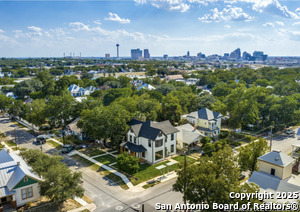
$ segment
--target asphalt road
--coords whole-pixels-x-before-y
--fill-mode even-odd
[[[298,140],[292,135],[281,135],[274,137],[272,140],[272,150],[279,150],[288,154],[292,152],[292,145],[295,144],[300,144],[300,140]],[[268,144],[270,145],[270,140],[268,140]]]
[[[97,207],[95,211],[104,212],[121,211],[128,212],[141,211],[143,203],[146,212],[156,211],[155,206],[156,203],[169,204],[183,203],[181,194],[173,191],[171,188],[175,181],[175,179],[159,184],[152,188],[149,188],[142,192],[132,192],[126,191],[103,178],[100,174],[96,174],[95,171],[83,166],[75,160],[64,154],[64,161],[71,170],[76,171],[81,171],[82,173],[83,186],[85,190],[85,194],[93,199]],[[17,128],[16,132],[18,143],[21,147],[32,149],[40,149],[40,144],[35,143],[35,137],[26,131],[28,128]],[[14,138],[14,130],[16,126],[7,118],[0,117],[0,132],[4,133],[12,139]],[[57,150],[47,144],[43,144],[43,151],[49,154],[57,153]],[[61,156],[60,152],[58,152]]]

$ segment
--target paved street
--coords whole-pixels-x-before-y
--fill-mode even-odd
[[[155,211],[154,207],[156,203],[160,203],[171,204],[182,203],[182,196],[180,193],[174,192],[171,189],[175,179],[157,185],[153,188],[149,188],[142,192],[135,193],[124,190],[118,186],[112,185],[99,174],[95,174],[95,172],[88,168],[84,167],[79,163],[66,155],[64,155],[64,161],[73,171],[81,171],[83,175],[83,185],[86,194],[93,199],[97,207],[96,211],[106,212],[117,211],[124,211],[129,212],[142,210],[141,209],[143,203],[146,212]],[[22,147],[32,149],[40,149],[40,145],[35,142],[35,137],[26,131],[26,128],[18,128],[16,132],[19,145]],[[15,125],[7,118],[0,118],[0,131],[14,139],[14,131]],[[57,152],[58,151],[48,144],[43,144],[43,151],[50,154]]]

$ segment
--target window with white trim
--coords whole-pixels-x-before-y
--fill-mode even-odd
[[[27,199],[33,197],[33,188],[31,187],[27,187],[29,188],[22,189],[21,192],[22,200]]]

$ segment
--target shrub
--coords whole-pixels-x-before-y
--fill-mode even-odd
[[[222,139],[227,138],[229,135],[229,131],[221,131],[220,135],[219,133],[219,138]]]
[[[203,137],[200,142],[203,144],[204,147],[207,143],[210,143],[212,139],[209,137]]]
[[[126,152],[125,152],[121,154],[117,157],[117,167],[121,170],[130,174],[133,174],[138,172],[139,170],[139,159],[136,157],[130,155]]]

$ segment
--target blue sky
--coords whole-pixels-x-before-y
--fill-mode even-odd
[[[207,54],[221,54],[232,51],[237,48],[251,53],[256,50],[261,50],[272,56],[300,56],[300,1],[296,0],[285,1],[273,0],[142,0],[120,1],[5,1],[0,1],[0,57],[62,57],[64,52],[68,55],[74,52],[76,56],[81,52],[82,56],[103,57],[105,53],[110,53],[112,57],[116,56],[116,43],[120,43],[120,57],[130,56],[130,48],[149,49],[151,56],[161,56],[165,54],[172,56],[185,55],[188,49],[193,56],[200,52]]]

